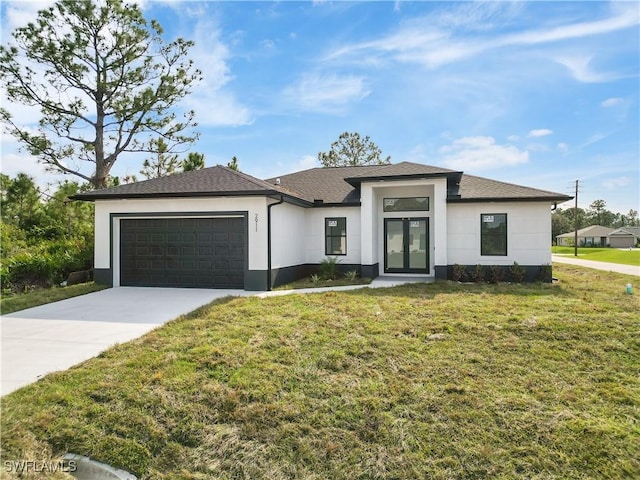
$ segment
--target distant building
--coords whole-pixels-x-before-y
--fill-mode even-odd
[[[594,225],[578,230],[578,246],[600,246],[605,247],[609,245],[609,239],[608,237],[615,229],[598,225]],[[575,232],[570,232],[556,236],[557,245],[562,246],[574,246]]]
[[[636,246],[640,241],[640,226],[636,226],[634,227],[623,227],[615,230],[609,234],[608,238],[610,246],[614,248],[631,248]]]

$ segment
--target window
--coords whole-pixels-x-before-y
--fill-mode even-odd
[[[325,255],[346,255],[346,217],[339,217],[337,218],[325,218]]]
[[[383,205],[383,211],[386,212],[411,211],[429,211],[429,197],[411,197],[409,198],[384,198]]]
[[[499,214],[481,214],[481,255],[503,256],[507,256],[507,215],[503,213]]]

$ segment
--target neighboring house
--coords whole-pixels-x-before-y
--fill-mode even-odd
[[[599,246],[604,247],[608,246],[608,235],[615,230],[611,228],[597,225],[594,225],[578,230],[578,246],[588,246],[586,247]],[[557,245],[562,246],[575,246],[575,232],[570,232],[556,236]]]
[[[608,242],[610,247],[615,248],[634,248],[640,241],[640,226],[630,227],[623,227],[613,231],[608,236]]]
[[[541,270],[550,282],[551,205],[572,199],[565,195],[468,175],[463,172],[405,162],[397,164],[353,167],[317,168],[264,180],[220,166],[79,194],[74,199],[95,201],[95,281],[114,286],[145,286],[266,289],[310,275],[325,258],[337,256],[342,270],[356,270],[364,277],[376,277],[381,274],[421,275],[444,279],[450,277],[453,265],[497,265],[506,270],[515,262],[526,268],[528,279],[536,279]]]

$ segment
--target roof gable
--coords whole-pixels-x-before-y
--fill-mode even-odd
[[[616,229],[608,235],[610,236],[631,236],[640,237],[640,226],[627,226]]]

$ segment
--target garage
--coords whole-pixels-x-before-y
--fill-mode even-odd
[[[216,288],[244,288],[244,274],[246,262],[246,234],[244,217],[218,217],[214,218],[154,218],[120,219],[120,285],[125,286]]]

